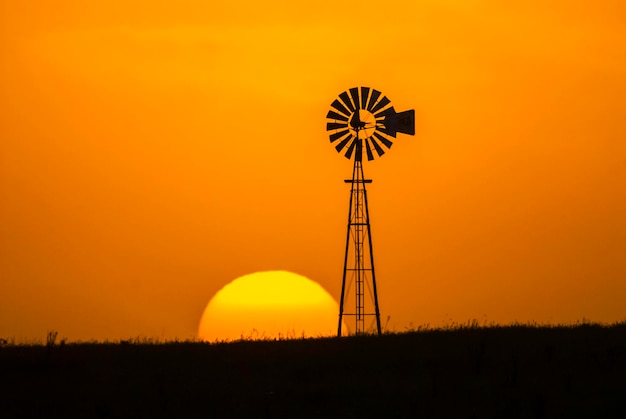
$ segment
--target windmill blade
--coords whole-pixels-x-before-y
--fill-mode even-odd
[[[355,111],[355,108],[350,99],[347,93],[348,92],[344,92],[339,95],[339,96],[346,106],[347,106],[351,113]]]
[[[333,134],[332,134],[329,136],[331,144],[332,143],[336,141],[344,136],[349,133],[349,129],[346,129]]]
[[[393,106],[378,112],[373,115],[377,118],[375,119],[385,118],[396,115],[396,112]]]
[[[396,131],[393,130],[388,128],[384,125],[384,121],[383,123],[378,123],[376,127],[376,131],[381,132],[391,137],[396,137]]]
[[[374,158],[370,144],[369,139],[369,138],[365,140],[366,148],[366,150],[368,161],[370,161],[374,160]]]
[[[337,99],[330,105],[338,111],[342,113],[347,117],[352,113]]]
[[[368,87],[361,87],[361,109],[366,109],[366,104],[369,94],[370,88]]]
[[[391,147],[393,143],[388,139],[384,137],[377,132],[374,132],[374,136],[388,148],[392,148]]]
[[[381,92],[374,89],[372,92],[367,108],[368,111],[372,112],[372,107],[373,109],[374,105],[378,99],[381,94]]]
[[[345,122],[339,122],[341,123],[334,122],[330,122],[328,123],[327,124],[327,131],[339,129],[343,129],[348,127],[348,124]]]
[[[349,119],[348,117],[335,112],[331,110],[330,110],[327,115],[326,117],[329,119],[344,121],[346,121],[346,123]]]
[[[351,158],[358,141],[357,141],[356,137],[355,140],[351,142],[345,154],[345,156],[348,160],[349,159]]]
[[[379,157],[381,157],[385,152],[383,148],[378,143],[375,139],[374,137],[369,137],[369,139],[374,147]]]
[[[385,96],[369,111],[374,114],[379,110],[383,108],[390,103],[390,100]]]
[[[341,142],[337,144],[335,148],[336,148],[337,152],[341,152],[342,149],[347,145],[349,141],[353,139],[354,137],[353,135],[349,135],[349,136],[342,140]]]
[[[356,109],[360,109],[360,106],[359,89],[357,87],[349,89],[354,105],[355,105]]]

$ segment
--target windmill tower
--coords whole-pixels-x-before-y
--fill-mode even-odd
[[[339,153],[343,153],[346,158],[353,161],[352,178],[344,181],[351,185],[348,215],[348,221],[338,325],[338,336],[342,336],[342,323],[348,317],[354,318],[354,329],[353,334],[362,334],[370,331],[374,322],[378,334],[382,333],[378,299],[366,185],[373,181],[364,177],[362,160],[364,150],[369,162],[385,154],[386,149],[390,149],[398,132],[410,135],[415,133],[415,116],[414,109],[397,113],[388,98],[379,91],[368,87],[356,87],[340,94],[332,104],[327,116],[327,128],[331,142]]]

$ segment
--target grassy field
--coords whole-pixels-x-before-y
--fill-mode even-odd
[[[5,342],[0,348],[0,417],[93,417],[97,418],[226,417],[275,418],[314,417],[527,418],[626,418],[626,322],[606,327],[587,324],[569,327],[533,327],[529,326],[479,327],[474,326],[374,336],[280,341],[247,341],[218,344],[191,342],[147,343],[140,342],[57,344],[52,338],[48,345],[12,345]]]

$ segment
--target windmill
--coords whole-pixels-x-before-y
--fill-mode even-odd
[[[369,162],[383,155],[392,145],[397,133],[415,135],[415,110],[396,112],[389,99],[379,91],[368,87],[355,87],[344,92],[331,104],[331,108],[327,114],[327,128],[330,140],[337,151],[353,162],[352,178],[344,181],[351,184],[346,243],[339,313],[338,336],[342,336],[342,326],[344,317],[354,317],[355,323],[354,335],[366,333],[371,329],[371,325],[375,319],[377,333],[381,334],[380,312],[378,301],[366,185],[373,180],[364,178],[363,169],[363,150]],[[354,286],[354,300],[348,296]],[[372,322],[365,322],[370,318]]]

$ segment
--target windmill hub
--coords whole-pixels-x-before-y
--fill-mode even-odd
[[[365,110],[359,110],[357,109],[354,113],[350,119],[349,124],[350,128],[353,132],[358,133],[358,138],[363,139],[370,137],[373,133],[375,129],[376,125],[376,121],[373,115],[369,111]]]

